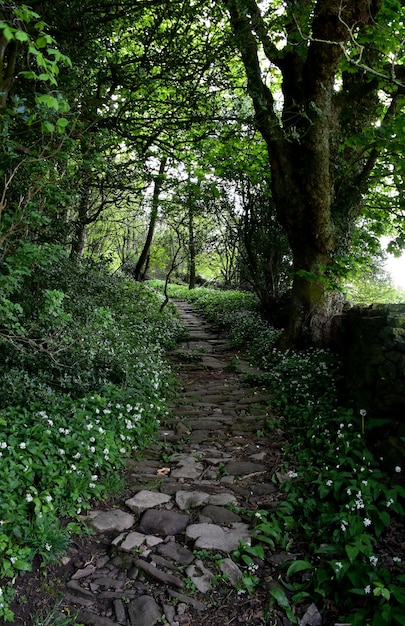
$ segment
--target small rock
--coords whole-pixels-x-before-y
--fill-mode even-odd
[[[190,436],[189,441],[192,444],[197,444],[201,443],[207,439],[208,435],[206,431],[200,430],[194,430]]]
[[[180,510],[188,510],[193,508],[197,508],[207,503],[210,499],[210,495],[204,492],[194,491],[178,491],[175,496],[176,502]]]
[[[263,451],[264,452],[261,452],[250,455],[250,457],[253,461],[257,461],[261,462],[264,461],[267,455],[267,453]]]
[[[233,494],[229,493],[217,493],[219,494],[214,494],[209,497],[209,503],[210,505],[219,506],[225,506],[229,504],[234,504],[238,503],[236,498]]]
[[[95,599],[93,593],[87,589],[83,588],[78,582],[74,580],[69,580],[66,585],[72,593],[76,596],[80,596],[80,597],[92,599],[94,601]]]
[[[78,570],[73,574],[72,579],[72,580],[76,580],[84,578],[89,576],[96,571],[96,567],[94,565],[90,564],[84,568]]]
[[[107,589],[122,590],[125,584],[125,580],[119,580],[112,578],[108,576],[104,576],[94,580],[94,584],[104,589]]]
[[[198,478],[201,474],[203,470],[203,465],[195,459],[195,457],[191,455],[184,455],[184,457],[178,461],[180,467],[172,471],[171,474],[172,478],[176,478],[177,479],[181,478],[194,479]]]
[[[111,545],[116,546],[117,546],[123,541],[125,537],[125,533],[120,533],[119,535],[112,540]]]
[[[134,516],[118,509],[113,509],[111,510],[98,512],[98,513],[89,523],[90,525],[95,531],[100,533],[113,531],[120,532],[127,530],[133,526],[135,522]]]
[[[79,605],[85,607],[90,607],[94,605],[96,601],[96,596],[85,598],[67,593],[64,597],[64,601],[69,604],[74,604]]]
[[[251,539],[248,525],[240,523],[235,523],[229,528],[225,529],[214,524],[201,523],[203,524],[194,524],[187,527],[186,534],[186,538],[191,539],[195,539],[195,548],[202,549],[217,550],[228,553],[236,549],[241,541],[250,543]]]
[[[230,558],[227,558],[220,564],[220,568],[223,574],[228,577],[229,583],[235,588],[237,588],[239,582],[243,575],[240,569],[234,561]]]
[[[259,483],[257,484],[252,486],[251,489],[252,492],[255,496],[259,496],[268,495],[275,492],[277,490],[276,486],[272,483]]]
[[[230,475],[239,476],[247,475],[253,473],[266,471],[266,467],[262,464],[250,462],[233,461],[229,461],[225,466],[224,470]]]
[[[235,477],[232,475],[229,475],[222,477],[220,481],[223,484],[232,484],[234,483]]]
[[[151,555],[151,562],[166,569],[168,569],[178,573],[180,572],[179,567],[171,561],[158,554],[155,554]]]
[[[149,509],[143,515],[138,529],[145,534],[156,535],[164,537],[171,535],[172,536],[182,532],[186,529],[189,519],[187,515],[177,513],[173,511]]]
[[[138,514],[140,514],[144,511],[151,508],[167,503],[171,498],[167,495],[162,493],[145,490],[142,490],[130,499],[126,500],[125,504],[133,511]]]
[[[98,559],[96,563],[96,568],[98,569],[102,568],[109,562],[110,558],[107,554],[105,554]]]
[[[211,590],[211,583],[214,576],[210,570],[206,568],[201,560],[197,560],[186,569],[186,573],[201,593],[206,593]]]
[[[130,552],[135,549],[140,547],[145,542],[146,538],[144,534],[137,532],[130,532],[127,536],[123,542],[119,547],[122,550],[126,552]]]
[[[181,593],[177,592],[173,590],[169,589],[168,592],[169,596],[194,607],[198,611],[202,612],[207,609],[206,605],[199,601],[193,598]]]
[[[114,602],[114,607],[115,615],[116,619],[119,624],[126,624],[126,613],[124,604],[121,599],[115,599]]]
[[[151,548],[162,543],[163,541],[163,539],[159,537],[156,537],[152,535],[147,535],[146,538],[145,542],[148,547]]]
[[[153,626],[159,622],[162,614],[162,610],[153,598],[147,595],[143,595],[131,601],[128,606],[128,610],[131,626]]]
[[[80,612],[78,616],[78,622],[91,626],[117,626],[117,623],[108,618],[108,617],[96,615],[96,614],[85,612]]]
[[[322,626],[322,618],[315,604],[313,602],[308,608],[302,619],[299,621],[300,626]]]
[[[294,556],[295,555],[284,552],[278,552],[280,553],[276,553],[269,557],[270,562],[275,565],[279,565],[284,562],[292,560]]]
[[[164,604],[163,603],[163,608],[164,614],[167,620],[170,624],[174,621],[176,612],[174,607],[170,605]]]
[[[225,508],[220,506],[208,505],[202,510],[201,515],[207,518],[215,524],[222,525],[226,525],[237,522],[241,522],[241,517],[233,512]]]
[[[175,576],[162,571],[150,563],[141,559],[136,559],[134,562],[134,566],[156,580],[165,584],[177,587],[182,589],[185,585],[183,581]]]
[[[176,563],[178,563],[181,565],[186,566],[193,562],[194,556],[192,552],[187,548],[171,540],[170,542],[162,544],[157,548],[157,552],[161,555],[172,560]]]

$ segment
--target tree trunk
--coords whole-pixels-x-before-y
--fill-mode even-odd
[[[287,44],[282,51],[273,43],[257,3],[253,0],[224,0],[229,12],[231,24],[246,72],[248,92],[254,105],[256,125],[266,144],[269,156],[273,199],[276,207],[278,220],[285,230],[292,251],[294,272],[288,325],[282,340],[283,347],[309,345],[326,345],[330,343],[334,312],[339,313],[342,307],[341,299],[328,291],[327,278],[328,270],[344,237],[350,236],[350,225],[357,216],[361,195],[353,185],[351,197],[343,210],[346,215],[338,215],[334,185],[338,154],[336,139],[342,131],[334,104],[336,77],[343,54],[343,47],[353,36],[353,31],[367,24],[378,9],[381,0],[347,0],[342,4],[341,0],[318,0],[311,4],[313,11],[312,17],[304,11],[304,2],[299,12],[299,3],[285,3],[286,38]],[[260,47],[271,64],[280,70],[282,77],[283,109],[280,121],[274,96],[266,82],[266,71],[262,72],[259,51]],[[311,19],[311,27],[307,42],[302,39]]]
[[[188,214],[188,250],[189,256],[188,269],[189,289],[191,290],[195,288],[196,284],[196,248],[195,244],[194,223],[194,213],[191,196],[189,199]]]
[[[69,258],[79,265],[83,255],[83,254],[86,243],[87,228],[85,223],[81,221],[77,221],[75,225],[75,230],[71,246]]]
[[[81,187],[81,195],[77,218],[74,223],[74,230],[69,258],[79,264],[82,258],[86,242],[87,228],[88,222],[89,224],[88,215],[90,203],[91,192],[89,184],[85,181]]]
[[[7,106],[7,102],[14,80],[16,74],[17,44],[15,41],[8,41],[2,34],[0,37],[0,116],[5,113]],[[4,18],[3,12],[0,12],[0,19]]]
[[[140,255],[134,271],[134,277],[136,281],[140,281],[145,280],[147,268],[149,263],[148,260],[157,220],[159,204],[159,197],[164,177],[164,173],[167,161],[167,157],[163,157],[160,163],[159,171],[154,183],[151,211],[147,235],[146,238],[145,243]]]

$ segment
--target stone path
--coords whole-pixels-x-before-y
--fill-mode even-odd
[[[251,368],[239,360],[224,336],[212,329],[188,304],[178,303],[178,309],[189,330],[189,338],[173,354],[173,363],[182,385],[178,400],[173,403],[171,415],[161,429],[159,440],[146,451],[143,458],[129,461],[129,496],[116,508],[109,510],[94,510],[89,513],[89,523],[97,535],[99,550],[84,562],[78,550],[72,557],[76,567],[67,585],[65,602],[73,612],[79,610],[78,622],[95,626],[152,626],[163,623],[167,626],[246,624],[264,624],[264,607],[237,590],[241,587],[241,568],[229,557],[242,541],[251,543],[253,515],[247,515],[246,511],[274,507],[279,495],[273,479],[278,469],[282,433],[273,432],[270,438],[261,433],[266,425],[268,407],[266,396],[243,383],[243,372]],[[286,620],[276,618],[275,624],[289,624]]]

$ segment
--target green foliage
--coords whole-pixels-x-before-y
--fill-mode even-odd
[[[403,585],[405,578],[404,564],[398,556],[392,559],[377,549],[378,541],[396,518],[404,519],[405,490],[394,477],[383,472],[366,444],[364,433],[367,417],[363,409],[358,416],[350,409],[339,404],[338,397],[339,365],[334,355],[324,350],[316,350],[280,352],[274,347],[278,334],[262,320],[249,299],[208,290],[194,290],[187,298],[207,310],[213,318],[221,320],[225,308],[225,316],[239,347],[245,347],[253,363],[260,366],[266,373],[251,377],[253,382],[270,391],[272,398],[270,410],[279,416],[277,423],[287,433],[280,489],[285,495],[274,511],[244,512],[254,519],[255,532],[252,547],[242,543],[232,556],[244,567],[242,587],[251,592],[258,583],[255,573],[256,559],[263,558],[267,547],[300,554],[280,566],[279,583],[269,592],[269,606],[282,608],[292,623],[297,623],[293,608],[298,603],[314,601],[318,607],[332,603],[344,621],[356,625],[402,625],[405,600]],[[232,326],[231,313],[223,303],[233,301],[241,304],[236,309]],[[172,287],[177,297],[188,294],[182,288]],[[268,424],[269,435],[276,424],[271,417]]]
[[[164,350],[174,345],[183,332],[182,326],[170,307],[159,313],[161,298],[149,288],[117,275],[111,276],[100,266],[89,265],[80,267],[59,259],[58,265],[39,266],[13,295],[22,330],[12,328],[13,320],[2,318],[10,326],[0,337],[1,386],[0,433],[0,464],[2,479],[0,490],[0,580],[13,579],[19,572],[29,569],[34,555],[39,555],[44,564],[58,556],[65,548],[71,534],[80,531],[80,524],[72,523],[62,527],[58,520],[63,516],[75,518],[86,509],[91,498],[102,498],[119,486],[119,481],[111,479],[123,466],[124,459],[153,440],[159,421],[164,415],[172,378],[164,359]],[[8,602],[4,601],[0,616],[9,620]]]
[[[57,84],[56,77],[59,72],[59,64],[64,63],[71,66],[70,59],[56,48],[56,42],[54,38],[46,32],[47,25],[41,20],[39,14],[34,11],[25,5],[11,7],[14,20],[7,21],[0,21],[0,31],[7,42],[14,41],[27,47],[28,53],[35,62],[38,70],[21,71],[20,75],[26,78],[36,80],[47,82],[54,86]],[[47,100],[48,106],[58,109],[57,102],[50,104],[50,100]]]
[[[77,612],[73,615],[67,615],[62,612],[62,600],[59,600],[50,611],[38,611],[36,614],[32,616],[32,622],[33,626],[84,626],[78,621]]]
[[[232,313],[240,311],[251,310],[258,310],[259,306],[256,296],[249,293],[232,290],[222,291],[209,288],[198,288],[191,290],[184,286],[172,284],[168,286],[169,297],[183,299],[193,304],[202,309],[205,315],[210,319],[221,326],[228,327],[232,324],[231,319]],[[163,289],[163,283],[160,281],[148,281],[150,285],[158,290]]]
[[[362,304],[385,303],[389,304],[396,303],[400,303],[405,301],[405,290],[403,289],[394,287],[390,280],[381,280],[364,277],[361,278],[346,285],[346,290],[349,296],[355,304]]]

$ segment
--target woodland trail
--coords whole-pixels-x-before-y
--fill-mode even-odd
[[[256,558],[251,572],[230,557],[241,541],[251,542],[256,511],[274,509],[281,497],[277,484],[282,478],[279,472],[284,435],[281,430],[266,431],[269,415],[269,396],[245,383],[245,374],[253,369],[239,358],[223,334],[211,326],[188,304],[177,302],[177,308],[189,331],[189,338],[171,354],[173,367],[180,382],[178,398],[172,402],[170,414],[161,426],[158,440],[138,457],[129,460],[125,493],[118,499],[88,513],[89,523],[95,534],[71,546],[60,564],[49,569],[46,593],[55,596],[62,594],[63,599],[58,608],[58,614],[77,615],[76,623],[97,626],[153,626],[160,623],[169,626],[225,626],[273,624],[279,626],[287,626],[291,623],[273,608],[268,614],[268,591],[277,581],[276,565],[295,556],[280,552],[267,554],[264,560]],[[20,597],[25,592],[29,607],[16,606],[16,625],[34,624],[28,618],[44,601],[43,583],[32,576],[21,582]],[[257,576],[260,581],[250,596],[242,579]],[[302,624],[322,624],[318,621],[301,620]]]

